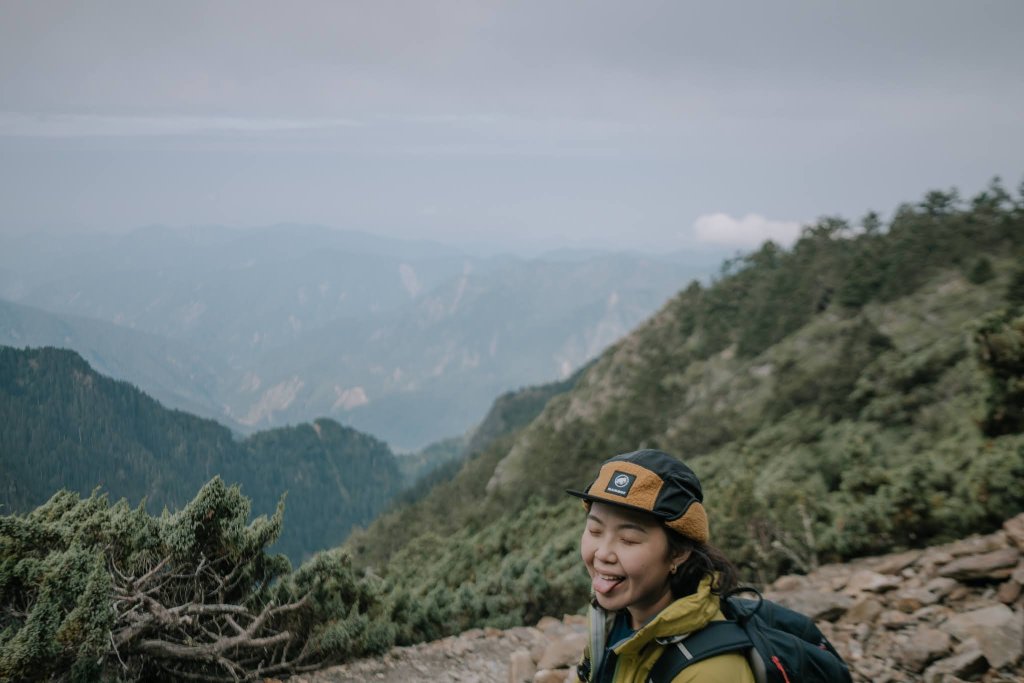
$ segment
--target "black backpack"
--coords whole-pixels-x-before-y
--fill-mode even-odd
[[[847,665],[809,617],[762,598],[758,592],[756,600],[727,597],[722,602],[722,610],[727,619],[723,621],[713,621],[700,630],[689,635],[659,640],[667,647],[652,669],[649,681],[656,683],[668,683],[685,667],[707,658],[726,653],[741,653],[745,655],[753,671],[757,683],[852,683]]]

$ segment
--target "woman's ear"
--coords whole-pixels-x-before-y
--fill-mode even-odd
[[[688,560],[692,553],[692,549],[689,548],[677,554],[672,558],[671,565],[671,573],[675,574],[679,567],[680,567]]]

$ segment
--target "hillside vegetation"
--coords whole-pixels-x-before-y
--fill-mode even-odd
[[[395,456],[383,442],[324,418],[309,424],[263,431],[238,442],[228,429],[210,420],[167,409],[131,385],[99,375],[75,352],[50,348],[21,350],[0,346],[0,508],[4,513],[25,512],[44,502],[61,488],[86,494],[99,487],[116,499],[125,498],[135,504],[145,500],[149,510],[177,509],[189,502],[202,485],[218,474],[227,482],[240,485],[259,514],[271,514],[283,494],[288,493],[288,524],[275,549],[297,561],[318,550],[340,544],[354,525],[365,525],[384,509],[402,485]]]
[[[702,476],[714,541],[739,563],[749,579],[765,581],[786,570],[808,570],[820,562],[935,542],[994,527],[1024,507],[1024,438],[1022,434],[1024,335],[1024,202],[994,184],[967,203],[952,192],[930,192],[920,203],[900,206],[887,226],[870,213],[856,230],[840,218],[825,218],[806,228],[791,250],[768,243],[754,253],[727,263],[711,286],[693,283],[641,327],[603,354],[566,393],[554,396],[536,420],[471,455],[459,472],[411,505],[390,512],[347,543],[357,562],[385,576],[393,587],[401,640],[432,638],[473,625],[504,626],[576,609],[585,602],[588,585],[576,553],[582,511],[562,490],[587,484],[604,458],[640,447],[660,447],[685,459]]]
[[[931,192],[919,204],[901,206],[886,227],[872,214],[856,229],[833,217],[809,226],[791,250],[771,244],[726,264],[710,287],[695,283],[569,381],[503,395],[477,434],[442,446],[414,466],[451,458],[343,548],[318,554],[295,571],[267,549],[281,533],[324,534],[375,514],[399,472],[385,445],[326,420],[234,441],[226,428],[161,407],[131,387],[96,375],[77,355],[65,351],[0,349],[0,492],[16,514],[0,515],[0,678],[90,680],[252,679],[293,673],[478,626],[513,626],[583,608],[589,585],[577,553],[583,510],[562,489],[585,486],[607,456],[641,447],[658,447],[683,457],[702,478],[713,542],[739,563],[747,579],[765,583],[782,572],[811,570],[822,562],[934,543],[995,527],[1024,508],[1024,192],[1012,198],[997,183],[967,203],[951,192]],[[178,503],[177,511],[151,516],[144,507],[61,490],[32,511],[27,509],[61,485],[86,490],[98,484],[133,501],[148,495],[150,505]],[[283,487],[292,490],[285,506],[277,497]]]

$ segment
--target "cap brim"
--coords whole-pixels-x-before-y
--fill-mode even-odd
[[[565,493],[591,503],[596,502],[645,513],[654,517],[667,522],[668,518],[664,515],[642,507],[631,505],[606,498],[592,495],[588,493],[569,489],[565,489]]]

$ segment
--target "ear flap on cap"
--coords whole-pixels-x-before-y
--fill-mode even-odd
[[[665,522],[665,525],[686,537],[702,543],[707,543],[709,539],[709,526],[705,510],[702,504],[695,501],[690,505],[685,514],[675,520]]]

